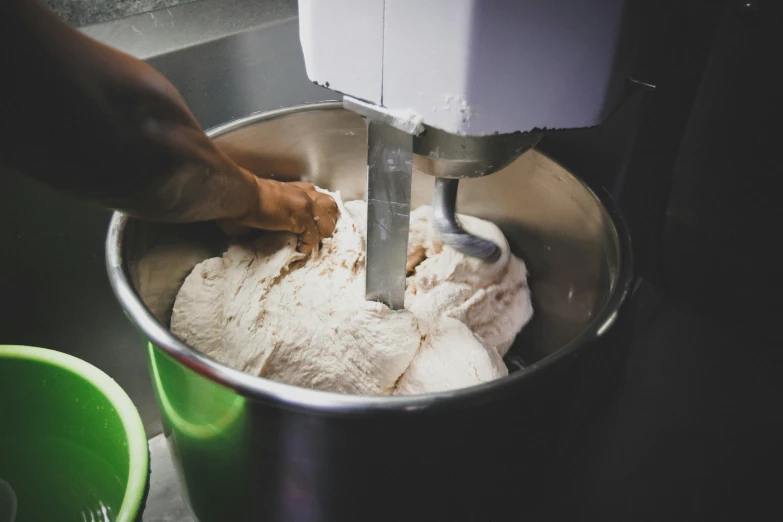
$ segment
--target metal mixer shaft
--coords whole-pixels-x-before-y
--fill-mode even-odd
[[[407,249],[409,230],[412,172],[412,135],[378,121],[370,120],[368,124],[367,213],[367,230],[366,279],[365,296],[367,300],[379,301],[394,309],[404,309]]]

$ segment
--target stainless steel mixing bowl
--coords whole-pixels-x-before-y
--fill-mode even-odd
[[[462,181],[458,210],[495,221],[504,230],[515,252],[528,262],[535,314],[506,358],[512,373],[506,378],[476,387],[426,396],[396,397],[349,396],[296,388],[239,372],[204,356],[172,335],[167,328],[174,298],[187,273],[201,260],[221,254],[227,243],[213,224],[170,225],[140,222],[115,213],[106,244],[110,279],[120,303],[145,337],[152,378],[172,455],[179,469],[184,498],[200,522],[244,521],[449,520],[523,520],[558,483],[556,457],[617,371],[623,355],[622,331],[632,274],[629,237],[620,215],[608,199],[599,198],[562,166],[533,149],[501,171],[485,178]],[[210,134],[239,162],[261,174],[293,180],[301,175],[323,187],[341,191],[345,199],[362,198],[365,186],[366,129],[360,117],[331,102],[284,109],[252,116],[214,129]],[[413,205],[429,203],[434,179],[422,174],[414,174]]]

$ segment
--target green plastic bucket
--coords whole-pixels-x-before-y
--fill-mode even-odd
[[[92,521],[133,522],[139,519],[148,481],[149,457],[146,435],[139,414],[128,396],[114,380],[90,364],[61,352],[39,348],[0,345],[0,522],[77,522]]]

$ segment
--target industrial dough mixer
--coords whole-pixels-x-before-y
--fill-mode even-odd
[[[434,200],[444,240],[479,257],[491,259],[494,246],[463,233],[454,210],[495,222],[529,269],[534,316],[508,353],[509,376],[477,386],[435,394],[391,397],[337,394],[285,385],[232,369],[198,352],[169,331],[172,304],[182,281],[198,262],[224,252],[226,238],[211,224],[171,225],[144,223],[116,213],[107,238],[107,266],[114,291],[129,317],[144,334],[153,386],[186,501],[199,522],[234,520],[314,521],[355,520],[518,520],[534,513],[545,493],[557,490],[552,472],[558,451],[616,375],[626,347],[623,336],[633,272],[629,235],[615,204],[603,193],[595,193],[569,170],[533,148],[543,130],[598,125],[621,100],[627,81],[625,0],[511,1],[301,0],[300,32],[309,79],[346,95],[344,101],[289,107],[236,120],[209,131],[214,140],[244,157],[273,158],[277,175],[303,177],[328,190],[340,190],[344,199],[369,198],[367,297],[402,308],[409,209]]]

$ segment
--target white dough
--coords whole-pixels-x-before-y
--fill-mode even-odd
[[[186,279],[176,298],[170,327],[183,341],[224,364],[265,378],[309,388],[355,394],[423,394],[471,386],[508,375],[502,357],[533,314],[524,263],[509,251],[508,243],[495,224],[467,216],[459,216],[465,228],[502,246],[502,254],[495,263],[486,263],[461,254],[442,244],[429,225],[430,206],[412,211],[408,261],[416,260],[415,272],[407,278],[406,310],[393,311],[384,305],[364,300],[365,225],[366,203],[357,200],[343,204],[338,194],[332,194],[342,211],[333,236],[324,240],[322,248],[307,258],[296,252],[297,238],[290,233],[268,232],[250,244],[232,244],[223,256],[200,262]]]

